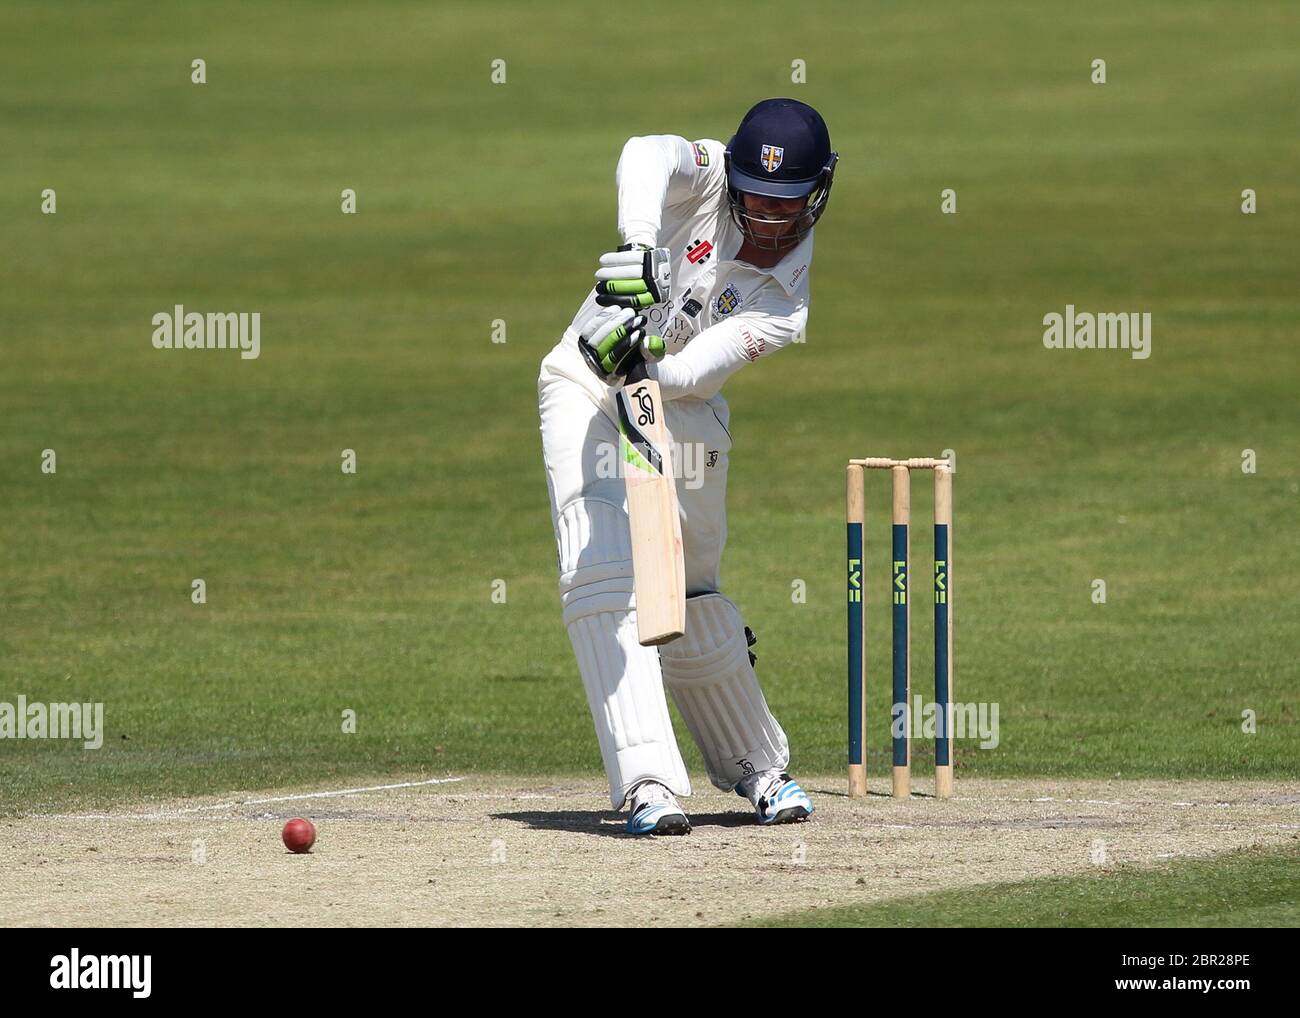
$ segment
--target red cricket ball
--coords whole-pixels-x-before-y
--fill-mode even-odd
[[[282,840],[287,849],[293,853],[308,853],[315,842],[316,834],[315,828],[310,821],[300,818],[293,818],[286,823],[282,831]]]

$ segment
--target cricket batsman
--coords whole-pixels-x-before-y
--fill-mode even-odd
[[[538,384],[542,442],[558,554],[562,613],[580,670],[616,811],[629,804],[628,833],[636,835],[687,834],[691,825],[678,799],[692,793],[665,700],[670,693],[703,756],[712,784],[748,798],[761,825],[804,821],[814,812],[811,800],[787,772],[791,752],[784,732],[769,708],[754,669],[753,638],[735,604],[721,592],[720,562],[726,538],[725,490],[731,445],[730,414],[720,390],[734,371],[773,355],[800,337],[808,316],[814,226],[826,209],[837,159],[824,121],[814,108],[791,98],[761,101],[746,114],[729,143],[664,135],[633,137],[624,145],[616,171],[620,248],[600,256],[593,286],[560,341],[542,361]],[[616,393],[629,372],[644,365],[661,389],[674,463],[687,595],[685,634],[658,647],[639,644],[625,487],[616,456],[620,438]]]

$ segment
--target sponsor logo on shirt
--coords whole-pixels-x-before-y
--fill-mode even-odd
[[[681,309],[683,313],[691,318],[695,318],[702,309],[702,303],[692,297],[684,301]]]
[[[746,356],[752,362],[757,360],[766,349],[765,342],[762,336],[756,336],[747,328],[741,325],[740,332]]]
[[[761,148],[761,160],[767,172],[772,173],[782,165],[784,151],[783,147],[765,144]]]
[[[675,315],[665,328],[661,330],[661,334],[668,348],[668,352],[673,353],[679,352],[696,336],[696,324],[682,313]]]
[[[709,164],[709,157],[707,149],[700,142],[694,142],[692,145],[696,165],[700,167],[707,167]]]
[[[798,268],[791,276],[791,286],[795,285],[799,280],[808,267],[807,262]]]
[[[648,323],[652,329],[659,329],[674,309],[671,301],[666,304],[661,304],[653,305],[649,308],[641,312],[647,319]]]
[[[688,261],[692,264],[700,264],[707,261],[713,249],[713,245],[707,240],[696,239],[689,244],[686,250],[686,254]]]
[[[741,305],[741,296],[734,285],[728,285],[724,291],[714,300],[714,313],[720,317],[726,317],[735,311]]]

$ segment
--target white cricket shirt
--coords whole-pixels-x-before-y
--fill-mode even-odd
[[[734,371],[795,341],[805,328],[810,297],[809,280],[813,246],[813,231],[769,270],[734,260],[744,239],[730,217],[723,161],[724,144],[711,138],[693,142],[672,134],[630,138],[624,147],[617,168],[619,227],[624,242],[669,248],[672,256],[672,300],[667,304],[650,309],[650,325],[668,344],[668,355],[650,369],[667,401],[687,397],[711,399]],[[577,327],[596,305],[594,287],[567,330],[563,344],[576,350]]]

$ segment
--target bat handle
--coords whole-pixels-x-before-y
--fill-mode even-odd
[[[625,377],[624,384],[628,385],[648,379],[648,364],[644,359],[631,369]]]

